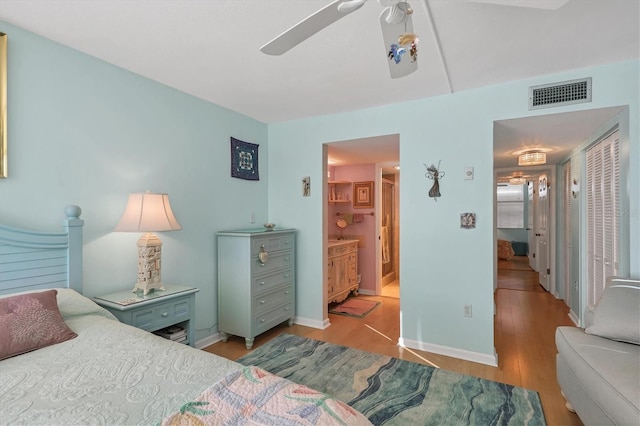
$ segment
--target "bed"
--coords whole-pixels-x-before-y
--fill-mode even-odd
[[[273,375],[256,367],[242,365],[218,356],[167,340],[142,330],[121,323],[110,313],[82,295],[82,231],[84,223],[77,205],[65,208],[66,218],[62,232],[47,233],[24,230],[0,225],[0,369],[0,424],[45,424],[49,425],[90,424],[126,425],[159,424],[280,424],[284,425],[339,424],[370,424],[361,414],[329,396]]]

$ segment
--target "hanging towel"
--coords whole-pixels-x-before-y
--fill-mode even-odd
[[[381,229],[382,256],[382,260],[383,264],[386,264],[390,262],[389,247],[389,238],[388,227],[386,226],[382,226]]]
[[[345,220],[347,224],[352,224],[353,222],[353,214],[351,213],[344,213],[342,216],[344,220]]]
[[[353,222],[356,223],[364,222],[364,214],[360,213],[354,213],[353,216]]]

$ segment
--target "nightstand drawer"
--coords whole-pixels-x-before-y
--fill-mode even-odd
[[[167,303],[154,307],[138,311],[132,313],[132,325],[139,328],[149,331],[153,331],[168,325],[185,320],[190,318],[189,300],[180,300],[172,303]]]
[[[292,290],[292,283],[291,283],[276,290],[262,295],[258,297],[254,298],[254,311],[258,316],[262,313],[284,303],[290,303],[292,300],[293,291]]]
[[[293,316],[292,307],[292,303],[288,303],[275,309],[260,315],[255,318],[255,323],[256,333],[259,334],[288,319]]]
[[[194,316],[195,312],[195,293],[199,292],[198,288],[164,284],[165,290],[155,290],[145,296],[140,292],[122,291],[94,298],[95,302],[107,309],[120,321],[126,324],[151,332],[173,325],[178,325],[187,331],[187,341],[189,345],[195,346]]]

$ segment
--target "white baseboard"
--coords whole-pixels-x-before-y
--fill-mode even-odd
[[[319,329],[325,329],[331,325],[328,318],[321,321],[296,316],[294,319],[294,323],[300,325],[314,328]]]
[[[490,355],[482,353],[473,352],[465,350],[423,342],[407,339],[400,337],[398,343],[400,346],[434,353],[460,359],[479,363],[495,367],[498,367],[498,360],[497,355],[494,350],[494,355]]]
[[[580,327],[580,321],[578,317],[573,310],[570,310],[568,315],[572,322],[578,327]]]
[[[375,291],[366,289],[360,289],[358,290],[359,294],[370,296],[376,296]]]
[[[305,318],[299,317],[294,317],[294,323],[296,324],[319,329],[325,329],[331,325],[329,318],[322,321],[313,320]],[[214,334],[206,337],[196,342],[196,349],[202,349],[218,342],[222,340],[221,336],[219,332]]]
[[[195,347],[198,349],[202,349],[218,342],[222,340],[221,339],[220,333],[215,333],[215,334],[208,336],[203,339],[197,341]]]

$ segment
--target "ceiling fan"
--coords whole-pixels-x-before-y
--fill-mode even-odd
[[[412,18],[413,10],[406,0],[376,0],[384,8],[379,17],[391,77],[396,78],[404,76],[416,71],[418,67],[417,56],[417,37],[413,32],[413,25]],[[333,0],[332,2],[296,24],[264,45],[260,49],[263,53],[271,55],[281,55],[288,51],[313,35],[347,15],[361,8],[368,0]],[[469,2],[486,3],[503,6],[527,7],[545,9],[557,9],[565,4],[570,0],[466,0]],[[428,13],[428,0],[423,0]]]

